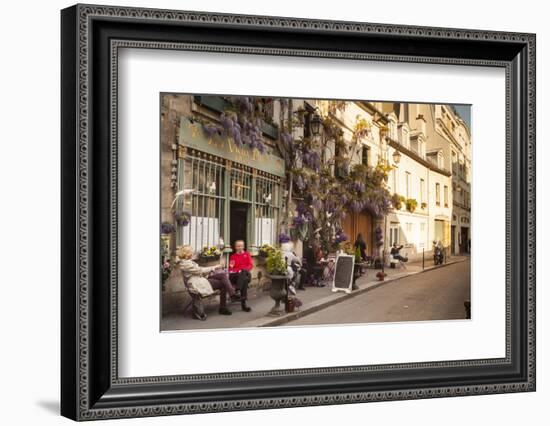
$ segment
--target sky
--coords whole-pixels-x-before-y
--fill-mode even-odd
[[[456,105],[453,105],[455,109],[460,116],[465,122],[471,130],[471,105],[458,104],[454,104]]]

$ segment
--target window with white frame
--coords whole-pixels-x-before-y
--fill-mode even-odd
[[[389,240],[390,246],[393,246],[394,243],[399,245],[399,225],[396,223],[391,223],[390,226],[389,233],[390,231]]]
[[[258,176],[256,180],[255,215],[255,236],[254,241],[256,246],[258,247],[264,244],[268,244],[275,245],[277,241],[277,224],[279,220],[279,188],[275,178],[267,176]]]
[[[185,191],[178,199],[176,207],[176,219],[184,212],[187,216],[178,222],[177,245],[190,245],[196,251],[200,251],[203,247],[217,245],[220,237],[223,233],[225,200],[225,168],[222,162],[196,156],[191,154],[180,160],[179,175],[181,189]]]

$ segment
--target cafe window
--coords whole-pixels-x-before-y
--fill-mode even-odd
[[[393,244],[399,244],[399,225],[396,223],[392,223],[391,222],[389,231],[390,233],[390,239],[389,237],[390,242],[390,246],[393,246]]]
[[[232,168],[230,175],[230,198],[233,200],[245,202],[252,202],[252,172],[237,168]]]
[[[187,155],[185,159],[180,159],[180,168],[179,172],[180,190],[189,191],[179,198],[176,207],[176,213],[186,212],[190,214],[187,225],[178,227],[177,240],[177,245],[190,245],[195,251],[199,251],[205,246],[217,245],[220,237],[224,231],[224,212],[226,200],[225,187],[225,168],[223,162],[215,160],[212,156],[208,157],[195,153],[195,155]]]
[[[367,146],[363,146],[362,149],[362,164],[366,166],[370,165],[369,164],[369,154],[370,148]]]
[[[186,224],[178,224],[176,238],[177,245],[190,245],[196,253],[204,247],[217,245],[222,237],[226,245],[232,243],[236,238],[245,240],[248,246],[254,245],[259,246],[265,243],[275,244],[277,240],[280,209],[280,178],[253,168],[233,163],[231,167],[227,166],[224,159],[189,149],[187,155],[178,161],[178,191],[187,190],[178,200],[175,207],[176,212],[189,212],[190,217]]]
[[[279,221],[279,211],[280,201],[279,186],[275,178],[264,176],[258,176],[256,180],[255,215],[254,244],[258,247],[264,244],[268,244],[275,245],[277,241],[277,225]]]

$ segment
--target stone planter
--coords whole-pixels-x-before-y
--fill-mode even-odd
[[[285,300],[287,295],[287,285],[288,275],[270,275],[269,277],[271,280],[270,297],[275,301],[275,305],[273,307],[270,311],[268,315],[275,316],[279,316],[284,312],[281,306],[281,302]]]

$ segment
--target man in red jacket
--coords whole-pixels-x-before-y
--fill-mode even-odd
[[[250,313],[251,309],[247,304],[247,293],[249,284],[251,280],[251,275],[250,271],[253,269],[253,262],[251,256],[245,249],[244,241],[238,239],[234,244],[234,253],[230,256],[229,263],[229,278],[231,282],[236,288],[240,290],[240,296],[242,310]]]

